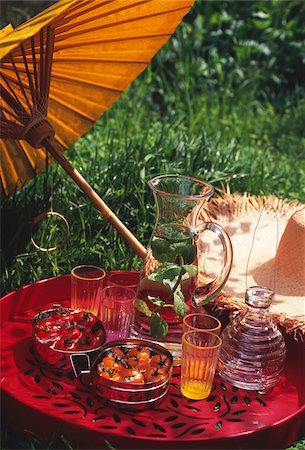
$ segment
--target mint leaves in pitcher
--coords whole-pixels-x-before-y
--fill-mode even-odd
[[[174,224],[166,224],[158,226],[151,241],[151,253],[152,259],[158,262],[157,268],[148,275],[144,283],[144,289],[139,288],[138,297],[135,301],[135,305],[136,309],[150,319],[150,333],[152,337],[161,338],[167,336],[169,325],[181,320],[189,310],[188,304],[191,300],[191,296],[194,286],[194,281],[197,276],[196,253],[196,247],[194,243],[194,232],[189,228],[182,225]]]

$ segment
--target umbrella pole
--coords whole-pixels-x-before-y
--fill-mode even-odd
[[[127,228],[93,189],[85,179],[74,167],[57,148],[54,139],[46,138],[41,143],[41,144],[53,157],[62,167],[75,182],[91,201],[95,207],[97,209],[101,212],[107,221],[113,226],[140,258],[144,259],[146,255],[146,249]]]

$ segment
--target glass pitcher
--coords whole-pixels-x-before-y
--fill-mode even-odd
[[[230,272],[232,261],[232,248],[229,236],[218,224],[210,222],[203,223],[199,218],[200,209],[213,194],[214,190],[210,184],[190,176],[174,175],[160,175],[147,182],[153,192],[157,208],[157,214],[155,226],[149,242],[146,256],[138,285],[131,330],[131,335],[140,338],[152,339],[162,344],[172,352],[174,356],[180,356],[181,349],[182,319],[190,310],[194,311],[211,299],[220,292]],[[198,239],[206,229],[215,232],[222,244],[223,254],[223,267],[216,279],[204,286],[198,285],[198,275],[200,268],[198,264]]]

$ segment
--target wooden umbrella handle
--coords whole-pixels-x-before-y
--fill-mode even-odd
[[[100,211],[108,222],[113,226],[140,258],[144,259],[146,255],[146,249],[128,229],[113,212],[94,190],[85,179],[74,167],[57,148],[54,139],[50,138],[45,138],[41,143],[50,153],[69,175],[92,202],[96,209]]]

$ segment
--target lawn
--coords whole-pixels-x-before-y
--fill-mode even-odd
[[[154,224],[155,204],[146,181],[156,175],[166,173],[177,173],[194,176],[207,180],[218,189],[229,185],[232,192],[247,192],[254,195],[273,194],[281,198],[296,199],[305,203],[305,62],[304,41],[305,3],[301,1],[260,1],[238,1],[198,2],[170,40],[154,59],[148,68],[103,116],[88,133],[76,142],[66,155],[112,209],[146,247]],[[76,263],[96,264],[106,269],[140,269],[141,261],[95,209],[58,165],[54,162],[13,196],[3,200],[1,207],[1,273],[2,295],[37,280],[68,273]],[[56,252],[43,253],[35,249],[29,239],[29,228],[35,216],[50,209],[51,197],[54,210],[65,216],[70,225],[71,234],[68,243]],[[2,26],[9,20],[17,25],[51,2],[3,2]],[[53,245],[61,241],[63,231],[59,223],[54,221],[36,235],[43,246]],[[8,433],[2,448],[12,448],[12,436]],[[42,448],[40,444],[31,443],[32,448]]]

